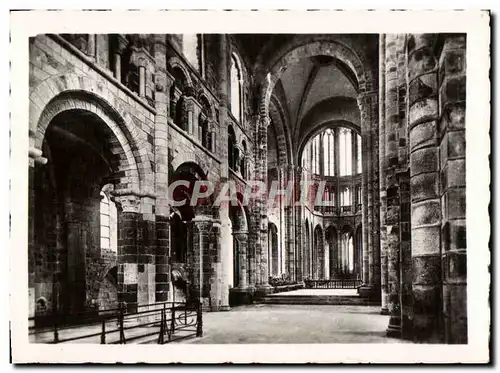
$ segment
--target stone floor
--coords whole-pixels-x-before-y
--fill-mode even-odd
[[[400,339],[386,338],[385,333],[390,317],[379,315],[380,307],[363,306],[299,305],[251,305],[247,306],[236,307],[227,312],[208,313],[204,314],[204,336],[200,338],[195,338],[182,343],[224,344],[241,343],[403,343]]]

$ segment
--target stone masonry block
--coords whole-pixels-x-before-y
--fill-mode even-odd
[[[440,254],[441,249],[440,248],[441,241],[440,234],[440,227],[423,227],[416,229],[412,229],[411,233],[411,237],[412,255],[418,256],[423,255],[427,255]]]
[[[430,225],[439,224],[441,220],[441,205],[439,200],[430,200],[412,204],[412,216],[411,222],[412,228],[417,228],[423,226]]]
[[[414,151],[410,155],[410,164],[411,178],[422,173],[428,173],[437,172],[439,168],[438,163],[438,152],[436,147],[430,147]]]

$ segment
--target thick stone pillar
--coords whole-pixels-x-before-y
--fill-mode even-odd
[[[415,341],[441,342],[442,321],[441,238],[441,202],[439,192],[439,147],[437,126],[438,112],[437,81],[437,59],[435,53],[437,34],[410,34],[408,38],[407,50],[408,54],[409,106],[410,167],[411,199],[411,236],[413,281],[412,285],[413,295],[413,335]]]
[[[401,293],[400,297],[401,305],[401,326],[403,338],[410,338],[412,334],[412,316],[413,312],[412,285],[411,237],[410,189],[409,168],[408,135],[408,112],[407,55],[406,51],[407,35],[402,34],[398,36],[396,46],[397,59],[398,103],[398,112],[399,124],[397,136],[398,148],[398,159],[397,174],[399,190],[400,206],[399,222],[400,230],[400,253]]]
[[[155,118],[154,144],[155,148],[155,189],[157,196],[155,203],[156,225],[156,252],[155,258],[156,272],[155,276],[156,288],[156,296],[155,301],[160,302],[167,301],[170,281],[170,226],[169,222],[170,208],[168,202],[168,136],[169,128],[168,121],[170,105],[170,89],[175,79],[166,71],[166,44],[165,35],[155,35],[155,62],[156,66],[155,79],[155,107],[157,111]]]
[[[140,201],[138,197],[134,195],[122,195],[113,197],[118,209],[118,253],[117,257],[118,265],[118,300],[127,312],[136,312],[138,304],[138,278],[139,274],[138,261],[138,246],[137,241]]]
[[[295,250],[297,258],[296,263],[296,282],[302,282],[305,275],[304,271],[305,253],[304,242],[302,238],[305,236],[305,231],[303,231],[302,207],[299,203],[294,207],[295,217],[295,235],[294,233],[295,241]],[[290,203],[295,204],[295,202],[300,200],[300,183],[302,179],[302,175],[303,171],[301,166],[294,166],[294,178],[293,182],[294,188],[292,192],[292,198],[290,199]]]
[[[287,267],[286,271],[289,276],[291,280],[295,280],[296,276],[295,233],[295,210],[293,204],[287,204],[284,206],[285,218],[285,223],[286,231],[285,242]],[[294,183],[295,174],[293,165],[287,165],[286,170],[286,176],[284,181],[281,185],[282,188],[286,187],[289,183]]]
[[[401,285],[400,266],[400,245],[399,218],[400,212],[399,189],[396,170],[398,165],[398,143],[397,139],[399,120],[397,53],[398,34],[387,34],[385,44],[386,48],[385,59],[385,157],[384,161],[385,165],[386,209],[385,221],[386,227],[386,238],[387,272],[388,299],[387,306],[391,316],[387,332],[388,336],[401,337],[401,312],[400,289]]]
[[[234,273],[237,269],[235,265],[237,252],[237,249],[233,239],[233,229],[229,214],[229,210],[226,206],[222,206],[219,210],[219,214],[221,221],[221,233],[219,238],[221,249],[221,258],[222,282],[220,291],[221,301],[221,310],[229,310],[231,301],[230,298],[230,293],[237,285],[234,281]]]
[[[222,306],[223,269],[222,266],[221,243],[220,236],[221,238],[221,225],[219,221],[215,220],[210,228],[208,238],[209,239],[207,253],[208,260],[210,264],[209,282],[210,311],[220,311]],[[223,290],[227,292],[227,288]]]
[[[385,127],[386,119],[385,114],[386,86],[385,82],[386,76],[386,72],[385,68],[386,64],[386,39],[384,34],[381,34],[379,40],[379,164],[380,186],[380,241],[381,263],[381,314],[389,315],[388,302],[388,278],[387,255],[387,244],[386,215],[387,207],[385,170],[387,166],[385,151]]]
[[[466,35],[445,35],[443,42],[443,48],[439,61],[439,106],[440,154],[440,181],[441,188],[440,193],[443,212],[441,230],[442,253],[444,336],[446,343],[457,343],[464,344],[468,342],[467,313],[467,263],[466,230],[466,198],[465,194],[466,160],[465,126],[466,76]]]
[[[203,309],[207,310],[211,308],[210,299],[210,293],[211,289],[210,284],[211,272],[211,266],[209,253],[210,239],[210,231],[213,224],[213,220],[210,216],[198,215],[192,220],[193,228],[193,249],[191,258],[188,258],[191,274],[192,281],[191,286],[192,286],[191,293],[193,302],[202,302]]]
[[[238,231],[233,233],[237,247],[239,268],[238,277],[238,286],[231,290],[233,302],[236,304],[248,304],[252,302],[254,290],[249,284],[249,271],[248,264],[249,266],[248,255],[248,231]]]
[[[257,267],[256,269],[258,273],[256,291],[261,295],[269,293],[272,289],[268,282],[269,277],[268,268],[267,247],[268,241],[267,237],[268,233],[267,204],[267,193],[263,193],[255,200],[254,214],[255,228],[261,231],[257,233],[257,239],[255,245],[256,249]],[[256,179],[260,181],[267,187],[267,130],[270,123],[270,118],[261,114],[258,119],[257,125],[256,148]]]
[[[28,186],[28,292],[29,302],[28,317],[34,317],[36,309],[36,259],[36,252],[35,237],[36,233],[35,228],[35,167],[41,167],[47,163],[47,159],[42,156],[42,151],[30,146],[29,151]],[[34,135],[30,130],[30,143],[34,143]]]
[[[379,186],[378,153],[378,92],[374,91],[370,91],[362,94],[358,99],[358,104],[361,112],[363,168],[362,181],[363,207],[362,205],[363,247],[363,285],[360,289],[360,296],[368,296],[374,299],[380,299],[380,264],[379,229],[380,225],[379,218]]]

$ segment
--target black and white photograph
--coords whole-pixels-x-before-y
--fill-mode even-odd
[[[490,330],[489,173],[489,12],[414,12],[374,12],[360,12],[358,24],[353,26],[356,12],[299,12],[311,29],[290,29],[288,12],[155,12],[167,21],[147,21],[151,13],[132,12],[134,19],[142,19],[143,29],[129,24],[130,12],[71,12],[76,23],[57,28],[51,23],[58,11],[12,12],[12,32],[26,26],[15,46],[18,75],[11,77],[12,92],[21,100],[11,119],[11,210],[11,272],[15,282],[13,354],[21,362],[275,362],[332,363],[379,362],[488,362]],[[315,27],[330,16],[333,23],[344,20],[346,27]],[[148,348],[158,355],[150,360],[138,352]],[[260,17],[277,23],[259,30]],[[322,358],[307,357],[323,348]],[[101,21],[111,15],[118,25]],[[181,20],[193,16],[189,27]]]

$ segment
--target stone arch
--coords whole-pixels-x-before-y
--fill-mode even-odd
[[[207,115],[208,119],[213,119],[214,115],[213,112],[214,112],[212,103],[211,102],[203,91],[203,90],[199,93],[198,98],[199,96],[199,101],[202,107],[202,109],[205,109],[208,113]]]
[[[238,202],[236,206],[230,206],[229,209],[230,213],[229,215],[231,219],[232,227],[234,232],[248,232],[249,228],[248,219],[247,213],[242,204],[240,198],[236,198]]]
[[[282,106],[280,101],[273,96],[272,95],[269,110],[269,115],[271,119],[271,124],[274,128],[276,133],[276,139],[278,155],[278,160],[283,160],[286,164],[292,159],[292,140],[290,134],[289,127],[287,124],[284,108]]]
[[[185,151],[186,152],[181,152],[176,155],[173,159],[171,163],[171,167],[172,173],[176,172],[184,164],[189,164],[193,165],[199,169],[202,173],[204,175],[205,179],[208,178],[209,173],[209,169],[200,165],[199,160],[193,152],[189,152]]]
[[[307,112],[301,120],[298,131],[295,133],[294,142],[298,145],[298,149],[303,144],[305,139],[310,136],[311,132],[316,132],[318,128],[330,122],[345,122],[355,130],[360,133],[361,131],[361,116],[358,104],[356,100],[348,97],[341,97],[337,96],[328,98],[317,103]]]
[[[268,116],[270,99],[274,86],[281,77],[288,66],[301,59],[319,55],[323,55],[332,57],[346,65],[353,73],[357,79],[358,91],[361,92],[365,91],[367,86],[371,86],[373,82],[373,76],[367,60],[361,51],[354,52],[350,42],[334,35],[329,36],[327,40],[320,40],[316,37],[298,36],[293,39],[280,49],[280,52],[276,53],[278,57],[270,61],[263,70],[264,74],[260,92],[259,114],[266,117]]]
[[[175,68],[177,68],[181,70],[186,80],[186,83],[188,87],[193,87],[193,82],[189,73],[189,72],[180,59],[179,57],[173,56],[168,61],[169,72],[170,71],[171,71]]]
[[[296,164],[300,164],[304,150],[309,141],[324,130],[328,128],[341,127],[352,129],[357,134],[361,135],[357,126],[351,122],[344,121],[340,120],[335,120],[331,121],[327,121],[320,124],[315,128],[309,132],[307,134],[301,141],[298,145],[298,150],[294,156]]]
[[[111,103],[115,101],[114,94],[103,84],[88,77],[70,73],[52,77],[45,80],[30,92],[30,145],[40,150],[46,130],[51,121],[56,115],[68,110],[83,110],[93,113],[106,123],[116,136],[125,153],[130,170],[133,174],[134,181],[133,186],[140,190],[141,181],[145,181],[144,186],[152,185],[154,179],[153,175],[151,155],[147,153],[147,139],[141,133],[124,107],[114,107]]]

